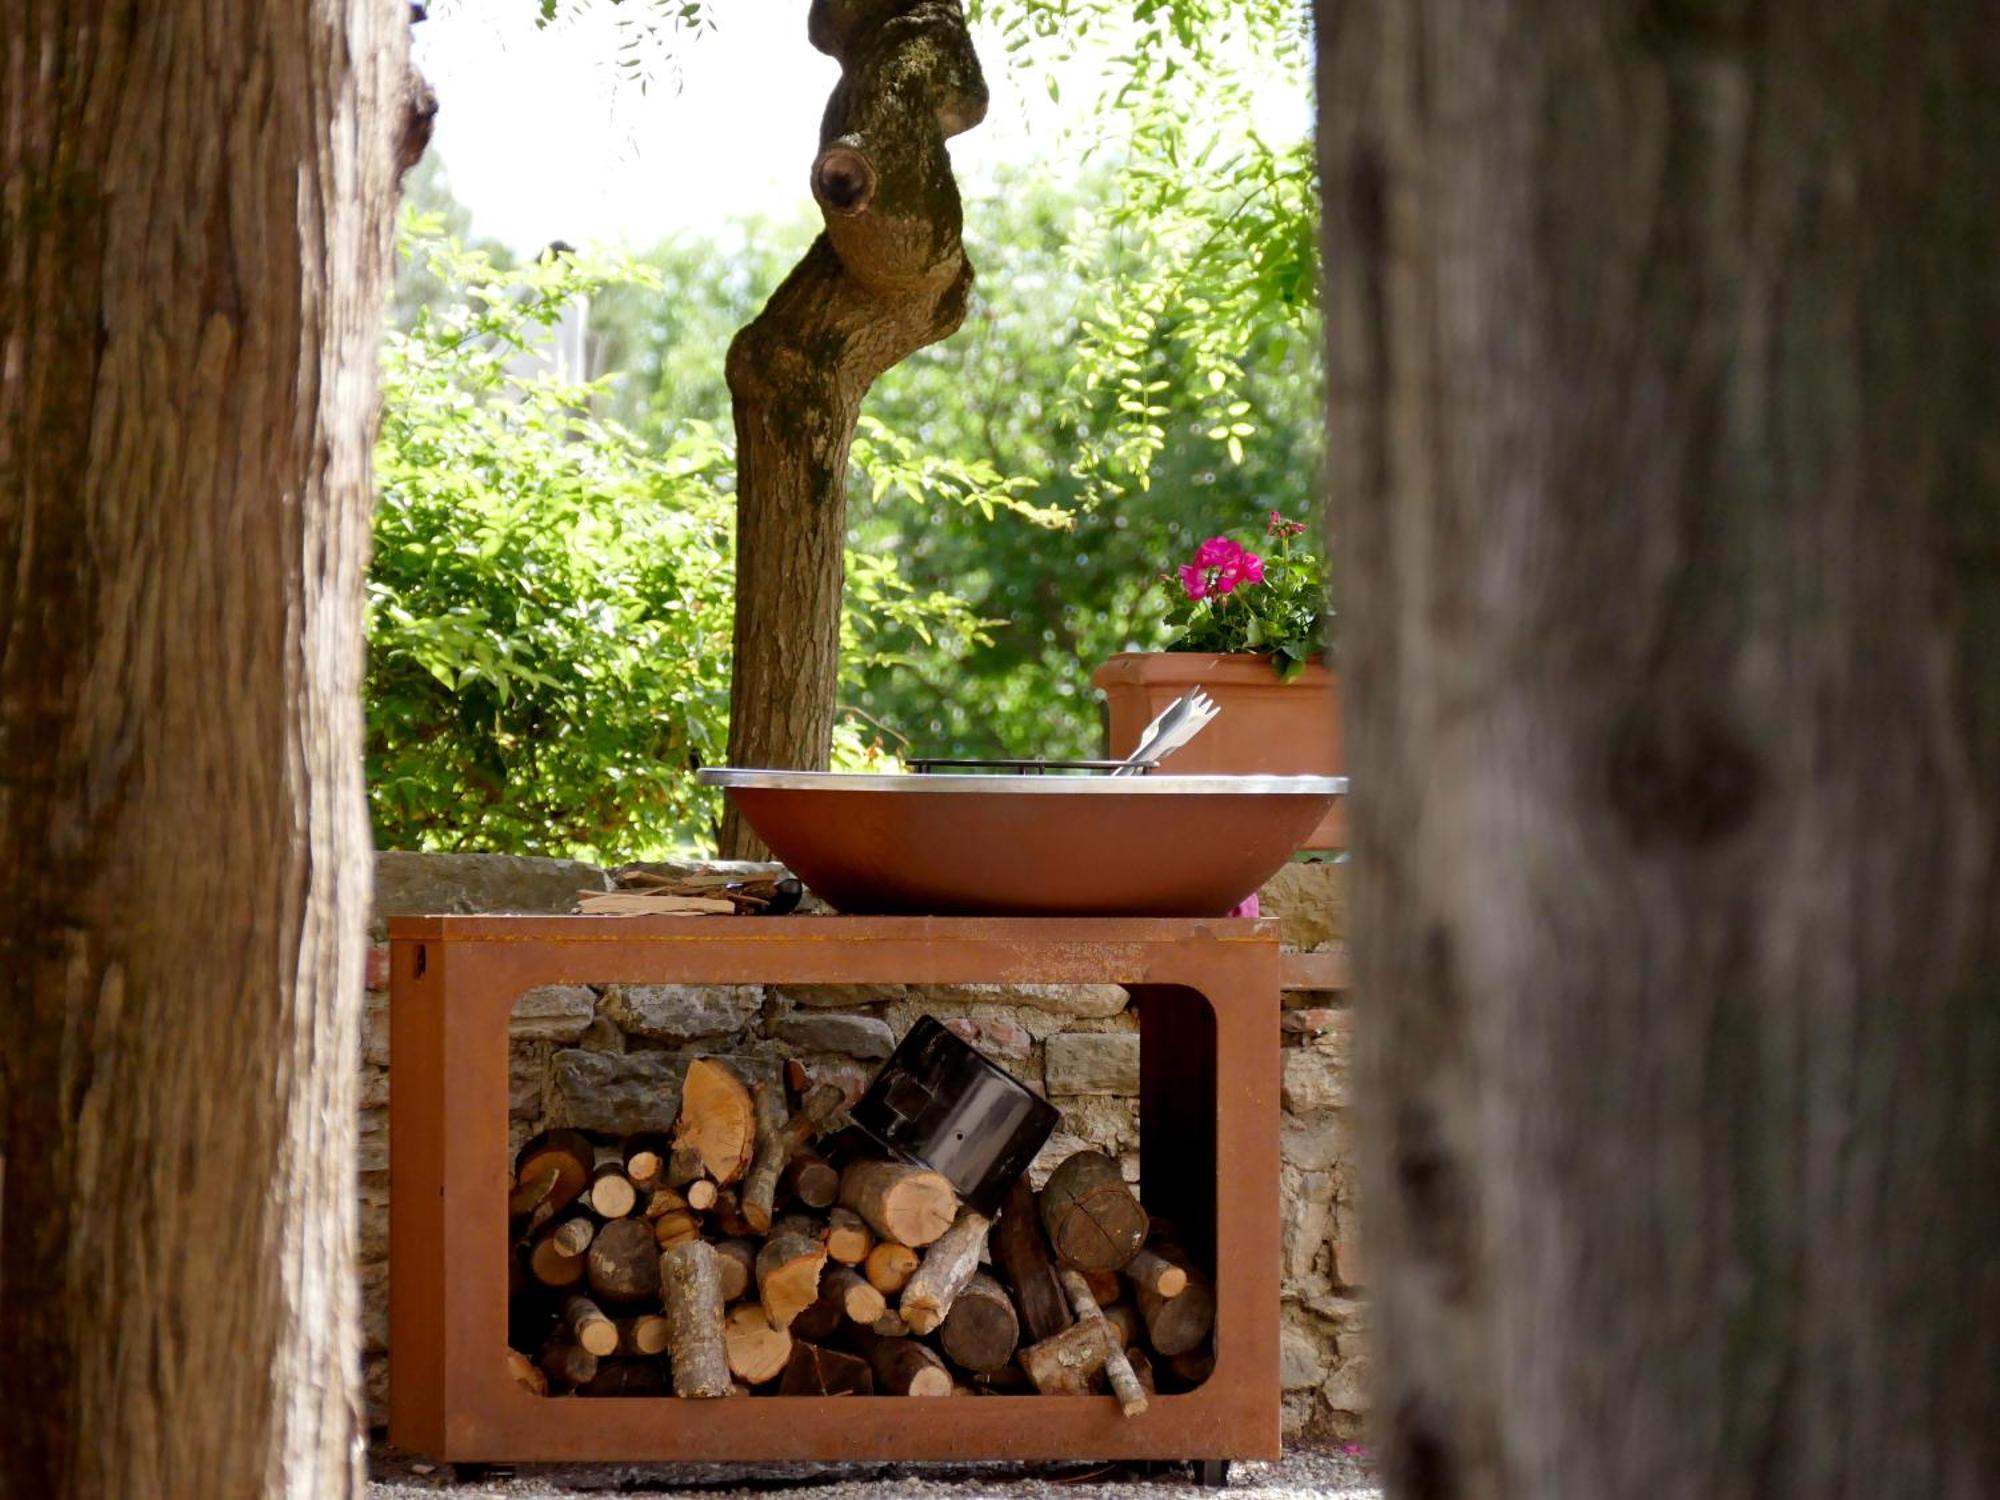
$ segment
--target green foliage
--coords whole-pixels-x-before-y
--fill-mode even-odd
[[[1268,654],[1282,679],[1295,678],[1320,652],[1325,589],[1321,562],[1303,538],[1308,528],[1273,511],[1266,526],[1266,552],[1260,555],[1230,537],[1207,539],[1164,585],[1178,596],[1166,617],[1174,632],[1169,644],[1179,651]]]
[[[1237,465],[1260,428],[1245,386],[1284,373],[1300,342],[1317,347],[1317,198],[1307,114],[1311,49],[1303,7],[1288,0],[982,0],[972,8],[1001,28],[1009,66],[1048,69],[1095,39],[1114,38],[1084,155],[1110,167],[1091,211],[1077,224],[1072,251],[1083,264],[1119,255],[1124,274],[1094,279],[1082,305],[1062,414],[1081,430],[1071,464],[1089,504],[1149,486],[1179,409],[1168,393],[1199,392],[1202,433]],[[1296,113],[1265,107],[1271,98],[1296,102]]]
[[[689,773],[724,759],[733,600],[733,446],[714,422],[692,412],[650,422],[644,438],[609,414],[609,383],[566,379],[546,354],[550,334],[584,299],[660,303],[671,287],[655,269],[624,260],[561,255],[513,272],[444,235],[437,215],[406,220],[404,254],[422,270],[429,295],[383,347],[384,422],[376,459],[379,499],[370,582],[367,751],[376,839],[380,845],[635,857],[708,845],[719,804]],[[849,689],[926,653],[961,654],[987,642],[990,624],[957,592],[907,578],[895,549],[850,548],[841,665]],[[867,483],[882,493],[932,493],[975,512],[1049,521],[987,463],[923,454],[902,438],[872,427],[858,445]],[[864,709],[851,708],[836,730],[836,764],[875,764],[882,736]]]
[[[923,754],[1097,754],[1102,734],[1089,672],[1118,650],[1164,648],[1169,632],[1156,578],[1212,530],[1256,528],[1271,509],[1310,513],[1318,458],[1318,362],[1309,316],[1243,333],[1244,376],[1231,387],[1221,415],[1250,429],[1235,458],[1216,435],[1215,388],[1179,369],[1166,332],[1150,335],[1139,356],[1168,371],[1146,483],[1107,495],[1076,460],[1091,438],[1116,426],[1117,408],[1103,386],[1084,392],[1078,351],[1086,314],[1104,291],[1152,274],[1151,247],[1093,231],[1117,178],[1102,167],[1074,184],[1053,187],[1038,173],[1009,176],[966,202],[967,243],[980,277],[965,327],[884,374],[869,396],[854,449],[849,528],[857,549],[897,560],[899,576],[922,597],[960,602],[968,618],[925,636],[855,593],[867,574],[849,565],[849,609],[873,630],[868,659],[845,658],[841,707],[851,727],[877,723],[886,742]],[[610,288],[592,301],[592,334],[616,377],[611,410],[652,441],[667,441],[687,419],[727,420],[720,353],[809,242],[813,226],[803,221],[730,230],[715,244],[682,238],[644,257],[663,290]]]
[[[916,651],[898,669],[866,672],[858,703],[930,754],[1097,754],[1102,732],[1090,671],[1121,649],[1162,649],[1170,631],[1154,580],[1212,530],[1257,527],[1270,510],[1311,513],[1318,460],[1318,368],[1311,322],[1272,326],[1250,336],[1243,379],[1231,387],[1232,420],[1250,428],[1237,458],[1214,435],[1213,388],[1174,368],[1175,352],[1156,329],[1139,357],[1158,363],[1158,438],[1146,460],[1146,483],[1107,494],[1078,456],[1119,421],[1105,388],[1081,389],[1090,366],[1079,360],[1080,331],[1102,288],[1151,274],[1145,252],[1111,236],[1098,243],[1082,235],[1105,198],[1104,173],[1067,189],[1010,179],[966,206],[980,289],[962,332],[886,373],[868,399],[867,416],[925,452],[980,458],[1001,475],[1031,480],[1034,505],[1069,517],[1068,530],[1053,533],[1003,511],[990,521],[962,507],[854,486],[854,526],[870,545],[898,550],[907,576],[955,592],[992,625],[988,641],[961,655]]]
[[[964,232],[980,277],[965,328],[879,379],[854,442],[836,763],[867,764],[886,750],[958,755],[1099,753],[1102,731],[1089,672],[1115,651],[1167,647],[1273,649],[1283,664],[1314,654],[1320,565],[1307,551],[1270,558],[1286,604],[1252,627],[1250,613],[1180,608],[1159,582],[1203,537],[1315,512],[1320,438],[1316,233],[1304,11],[1287,0],[973,0],[970,8],[1003,38],[986,67],[1055,73],[1069,55],[1094,47],[1104,90],[1068,171],[1052,156],[967,197]],[[378,582],[411,623],[378,609],[371,672],[371,773],[385,842],[628,853],[703,841],[714,808],[690,787],[686,767],[722,756],[728,648],[730,427],[722,354],[819,228],[804,216],[686,236],[589,283],[591,368],[617,373],[588,388],[529,395],[458,365],[506,335],[482,326],[452,341],[453,320],[523,308],[467,277],[462,308],[432,287],[429,321],[412,325],[390,406]],[[547,539],[498,551],[513,576],[448,541],[467,519]],[[583,626],[616,602],[657,634],[643,662]],[[640,554],[701,604],[668,611]],[[630,0],[629,9],[679,31],[678,0]],[[560,608],[517,598],[528,579],[573,601]],[[704,4],[694,27],[755,22]]]
[[[537,351],[570,304],[611,280],[644,281],[641,268],[561,257],[512,273],[418,225],[408,245],[451,299],[419,310],[409,331],[389,334],[383,354],[384,422],[377,457],[379,500],[369,592],[368,769],[377,840],[385,847],[477,848],[521,852],[604,852],[702,841],[716,809],[686,771],[723,756],[732,571],[727,449],[712,427],[692,422],[672,442],[650,447],[617,424],[590,416],[593,389],[559,377]]]

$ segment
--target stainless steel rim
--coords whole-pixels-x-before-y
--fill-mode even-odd
[[[1321,797],[1344,795],[1348,788],[1348,778],[1304,775],[1147,775],[1124,777],[1095,776],[952,774],[880,774],[716,767],[697,772],[701,784],[729,788],[915,793],[969,793],[1011,795],[1291,795]]]

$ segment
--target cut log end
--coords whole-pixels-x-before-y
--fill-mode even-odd
[[[701,1058],[690,1064],[683,1083],[681,1109],[675,1128],[675,1143],[692,1146],[699,1155],[703,1169],[719,1184],[735,1183],[749,1167],[756,1145],[756,1108],[750,1091],[731,1068],[715,1059]]]
[[[1125,1183],[1117,1163],[1099,1151],[1080,1151],[1069,1157],[1052,1172],[1040,1195],[1040,1212],[1055,1257],[1065,1265],[1086,1272],[1116,1271],[1128,1263],[1146,1242],[1148,1223],[1146,1213]]]
[[[1171,1299],[1180,1295],[1187,1288],[1188,1278],[1186,1270],[1151,1249],[1141,1249],[1124,1268],[1124,1273],[1136,1286],[1145,1288],[1154,1295],[1163,1299]]]
[[[920,1256],[906,1245],[892,1241],[884,1241],[875,1245],[865,1257],[864,1270],[869,1282],[886,1295],[895,1295],[901,1292],[920,1263]]]
[[[950,1183],[941,1174],[906,1164],[869,1159],[852,1162],[841,1176],[840,1203],[858,1213],[879,1236],[917,1249],[930,1244],[949,1229],[957,1217],[958,1201]]]
[[[989,1373],[1011,1363],[1019,1341],[1019,1320],[1015,1307],[1002,1286],[989,1275],[975,1274],[961,1291],[939,1329],[939,1341],[945,1353],[957,1366],[976,1374]]]
[[[759,1299],[773,1327],[787,1329],[797,1315],[818,1299],[820,1275],[826,1259],[825,1247],[816,1239],[789,1229],[773,1233],[758,1253],[755,1268]]]
[[[758,1302],[744,1302],[731,1309],[727,1315],[724,1336],[728,1369],[737,1378],[752,1387],[779,1377],[790,1358],[794,1341],[792,1335],[784,1329],[773,1326]]]

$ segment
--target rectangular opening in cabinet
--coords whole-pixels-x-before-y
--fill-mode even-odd
[[[1194,1391],[1214,1367],[1218,1096],[1214,1009],[1196,990],[1176,985],[567,984],[527,990],[508,1019],[508,1190],[504,1217],[508,1270],[504,1356],[515,1382],[547,1397],[667,1397],[683,1389],[717,1395],[1079,1395],[1110,1388],[1079,1305],[1102,1310],[1104,1353],[1114,1347],[1149,1394]],[[896,1164],[845,1119],[896,1044],[928,1015],[1061,1113],[1054,1133],[990,1225],[959,1222],[960,1203],[908,1164]],[[1051,1244],[1083,1267],[1081,1302]],[[720,1344],[698,1332],[721,1308]]]

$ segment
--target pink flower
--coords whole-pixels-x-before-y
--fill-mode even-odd
[[[1197,547],[1193,563],[1180,567],[1181,582],[1190,599],[1198,600],[1214,595],[1226,596],[1242,585],[1260,583],[1263,579],[1263,560],[1227,537],[1212,537]]]
[[[1242,554],[1243,550],[1239,544],[1225,537],[1217,536],[1204,541],[1197,549],[1194,559],[1194,566],[1203,569],[1225,566]]]
[[[1269,520],[1267,524],[1267,534],[1276,537],[1294,536],[1304,533],[1307,528],[1304,522],[1291,522],[1284,519],[1279,511],[1273,509],[1269,514]]]

